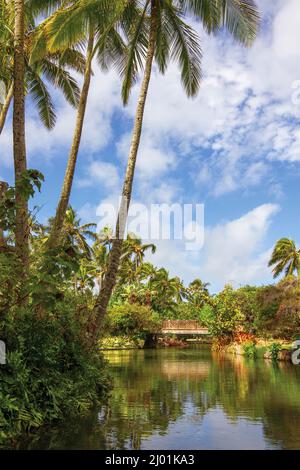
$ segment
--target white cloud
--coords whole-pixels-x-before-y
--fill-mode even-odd
[[[85,118],[80,149],[88,153],[93,153],[100,150],[108,143],[112,136],[112,128],[111,128],[113,112],[120,107],[120,84],[117,75],[112,71],[107,74],[101,73],[95,63],[94,70],[94,76],[92,77]],[[58,118],[55,128],[49,132],[42,125],[36,111],[33,107],[28,97],[28,101],[26,120],[27,152],[28,160],[36,162],[39,158],[43,159],[63,158],[67,159],[68,154],[72,140],[76,116],[76,111],[66,103],[61,94],[57,91],[53,91],[53,97],[55,104]],[[12,143],[11,124],[9,121],[0,137],[1,160],[2,158],[8,167],[12,165]],[[80,76],[78,81],[81,82]]]
[[[136,166],[136,174],[138,179],[148,179],[160,177],[162,175],[166,172],[176,167],[176,156],[172,149],[167,146],[156,141],[155,140],[151,132],[146,129],[142,136]],[[118,153],[124,161],[127,161],[130,146],[131,134],[124,134],[118,144]]]
[[[273,218],[279,210],[279,206],[272,204],[264,204],[247,213],[238,219],[221,224],[207,230],[205,237],[205,241],[202,270],[205,278],[221,286],[228,282],[238,283],[259,282],[270,276],[267,264],[270,249],[261,251],[263,241],[267,234],[268,229]]]
[[[259,206],[238,218],[206,229],[203,249],[199,252],[191,252],[185,251],[185,241],[174,240],[168,241],[154,241],[158,248],[155,255],[149,255],[149,260],[158,266],[164,266],[170,270],[171,275],[180,275],[186,282],[190,282],[193,278],[198,277],[211,283],[213,292],[219,290],[229,281],[236,287],[241,284],[266,282],[271,281],[271,275],[268,264],[271,251],[271,247],[265,248],[266,239],[270,225],[279,210],[279,206],[272,204],[264,204]]]
[[[86,173],[85,177],[77,179],[77,185],[81,188],[89,187],[94,186],[100,186],[100,189],[103,188],[109,189],[114,188],[118,188],[120,184],[118,169],[116,166],[108,162],[98,161],[94,161],[87,166],[85,173]]]

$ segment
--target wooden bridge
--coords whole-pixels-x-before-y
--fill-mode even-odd
[[[169,334],[185,336],[202,335],[208,335],[209,333],[207,328],[202,327],[198,321],[192,320],[165,320],[162,325],[161,334]]]

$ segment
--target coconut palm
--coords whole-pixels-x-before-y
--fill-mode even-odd
[[[106,70],[111,62],[118,63],[124,52],[125,48],[123,40],[114,27],[116,21],[119,17],[119,10],[128,9],[127,3],[120,0],[109,2],[105,0],[72,0],[63,2],[61,6],[44,24],[36,38],[36,46],[33,52],[33,57],[38,57],[43,49],[49,47],[52,53],[62,48],[85,43],[86,47],[86,63],[82,88],[78,108],[74,133],[63,184],[49,241],[49,248],[57,246],[59,242],[65,216],[69,201],[80,144],[92,73],[92,59],[96,55],[100,65]]]
[[[293,240],[286,238],[281,238],[276,244],[272,254],[268,266],[274,266],[273,271],[274,279],[284,272],[285,272],[285,277],[292,275],[296,271],[297,275],[300,276],[300,249],[297,248],[295,243]]]
[[[173,0],[145,0],[139,3],[142,7],[142,13],[138,21],[132,25],[129,36],[128,52],[124,61],[122,70],[124,78],[122,90],[123,102],[127,103],[132,84],[137,80],[138,73],[142,68],[143,74],[136,111],[130,149],[122,192],[122,200],[116,225],[116,234],[110,254],[108,272],[95,305],[95,310],[99,317],[98,321],[100,325],[114,287],[121,255],[126,220],[131,198],[136,161],[141,137],[144,111],[152,69],[154,59],[160,72],[164,73],[170,60],[174,60],[178,62],[181,72],[181,80],[186,93],[190,97],[195,96],[199,88],[201,76],[200,62],[201,58],[201,50],[197,33],[183,20],[191,15],[201,22],[208,33],[216,33],[225,26],[235,39],[248,47],[255,38],[259,21],[259,16],[255,2],[251,0]]]
[[[51,129],[55,126],[56,117],[54,104],[46,84],[46,80],[53,86],[60,89],[63,93],[66,99],[73,107],[77,107],[79,99],[80,91],[75,80],[70,74],[67,69],[72,69],[77,72],[83,73],[85,64],[84,57],[80,52],[73,48],[68,48],[51,55],[46,49],[37,61],[30,61],[31,52],[33,40],[37,29],[33,12],[27,7],[25,22],[25,45],[24,49],[25,77],[25,90],[31,97],[38,110],[42,122],[47,129]],[[7,91],[3,105],[0,114],[0,134],[2,132],[11,102],[13,97],[13,32],[11,29],[11,24],[13,20],[13,14],[10,4],[4,2],[2,6],[2,13],[6,19],[5,37],[6,39],[1,54],[3,65],[7,69],[2,72],[9,78],[4,81]]]
[[[172,309],[176,304],[176,302],[180,302],[182,300],[184,288],[183,284],[178,277],[169,278],[169,272],[165,268],[161,268],[156,271],[155,275],[149,280],[149,285],[150,289],[156,293],[153,299],[154,309],[158,311],[164,311],[168,309]]]
[[[16,218],[15,229],[16,253],[19,260],[20,274],[26,277],[28,269],[29,251],[28,239],[29,235],[28,218],[28,200],[26,195],[20,189],[22,178],[27,169],[25,134],[25,104],[24,100],[25,92],[24,86],[25,82],[25,60],[24,45],[25,15],[24,0],[14,0],[14,65],[13,69],[14,83],[13,93],[14,97],[13,118],[13,146],[14,166],[16,193]]]
[[[137,237],[133,234],[128,234],[123,246],[123,253],[121,257],[123,259],[131,259],[133,262],[133,267],[135,271],[141,266],[147,250],[151,250],[152,255],[156,252],[156,246],[151,243],[147,244],[143,244],[141,239]]]
[[[92,249],[87,240],[88,239],[92,240],[96,240],[97,236],[93,230],[97,225],[93,223],[81,224],[80,218],[78,218],[77,214],[71,206],[69,206],[66,212],[66,215],[63,227],[62,240],[64,244],[83,253],[91,259],[92,253]],[[53,219],[50,223],[50,227],[53,221]]]
[[[209,293],[208,286],[211,284],[203,282],[201,279],[197,278],[197,279],[193,280],[185,290],[184,293],[184,297],[192,304],[196,307],[201,308],[207,301],[209,297]]]

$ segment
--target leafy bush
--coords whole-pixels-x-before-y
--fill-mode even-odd
[[[116,305],[111,308],[108,313],[105,322],[105,331],[115,336],[121,336],[123,335],[138,339],[145,339],[149,335],[155,333],[160,330],[161,324],[161,320],[158,314],[152,311],[150,307],[138,305],[138,304],[127,303],[123,305]]]
[[[281,349],[281,345],[278,343],[272,343],[268,348],[269,354],[270,352],[270,356],[273,361],[277,361],[278,357],[278,355]]]
[[[105,362],[96,347],[87,347],[84,341],[81,323],[76,316],[72,303],[58,302],[51,314],[39,317],[29,308],[15,310],[14,315],[9,315],[1,325],[0,336],[6,343],[7,349],[7,360],[5,365],[0,365],[0,443],[17,436],[21,433],[49,422],[60,419],[64,416],[84,412],[100,399],[107,390],[110,382],[105,371]]]
[[[210,303],[211,307],[204,310],[202,308],[201,318],[203,323],[208,327],[210,332],[214,337],[219,338],[225,337],[233,340],[234,335],[241,327],[245,318],[241,310],[241,308],[235,292],[231,286],[225,286],[224,290],[218,294],[218,295],[211,299]]]
[[[251,341],[252,342],[247,342],[243,344],[243,351],[245,355],[246,356],[250,358],[256,358],[257,356],[257,352],[256,345],[255,343]]]
[[[292,339],[295,335],[300,333],[300,279],[293,276],[289,276],[281,281],[276,285],[267,287],[262,290],[259,297],[260,311],[260,329],[264,332],[278,338]]]
[[[129,349],[142,348],[144,345],[144,340],[133,339],[127,336],[105,336],[100,339],[99,344],[100,348],[103,349]]]

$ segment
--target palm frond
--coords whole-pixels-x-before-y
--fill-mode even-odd
[[[46,128],[50,130],[55,126],[56,119],[55,108],[50,95],[45,84],[39,75],[32,68],[28,66],[27,68],[26,79],[28,90],[32,98],[36,105],[41,119]]]
[[[168,1],[165,5],[167,17],[169,23],[170,33],[172,32],[171,57],[177,61],[178,61],[181,71],[181,78],[184,89],[189,97],[196,95],[199,89],[201,78],[201,63],[202,53],[198,36],[195,31],[180,18],[179,11],[172,6]]]

